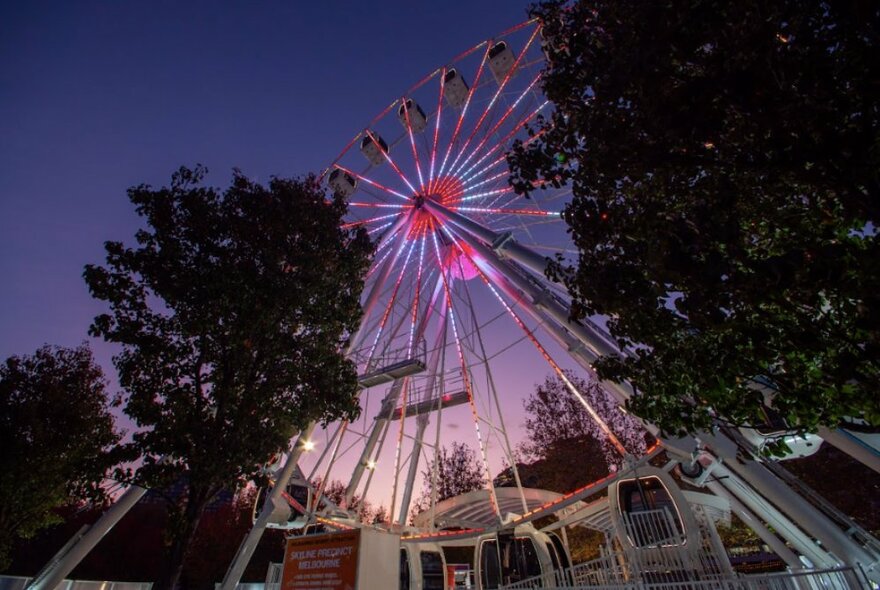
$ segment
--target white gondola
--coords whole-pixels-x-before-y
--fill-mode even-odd
[[[399,590],[453,590],[447,586],[446,570],[446,562],[442,548],[434,543],[407,543],[400,546],[400,565]]]
[[[340,169],[336,168],[328,175],[328,184],[335,195],[345,198],[349,197],[356,191],[357,183],[356,179],[346,172]]]
[[[620,544],[636,549],[652,549],[690,545],[694,546],[699,543],[698,528],[695,518],[681,490],[667,472],[650,466],[638,468],[637,476],[616,481],[609,486],[609,504],[615,531]]]
[[[398,118],[406,131],[411,125],[413,132],[419,133],[425,130],[427,126],[427,117],[421,107],[411,99],[406,99],[398,109]]]
[[[763,395],[764,402],[762,406],[763,419],[761,423],[739,428],[740,433],[760,452],[766,447],[782,442],[789,448],[783,455],[775,457],[779,460],[795,459],[809,456],[818,451],[823,441],[818,435],[809,433],[799,433],[790,427],[784,418],[771,407],[773,398],[778,392],[771,380],[766,377],[755,377],[750,387]]]
[[[444,95],[448,104],[453,107],[458,108],[462,108],[466,101],[469,91],[469,87],[457,70],[453,68],[447,71],[444,78]]]
[[[385,154],[389,153],[389,148],[386,142],[376,132],[365,132],[364,136],[361,142],[360,147],[361,151],[370,163],[375,166],[381,165],[385,160]]]
[[[548,534],[537,530],[530,524],[522,524],[514,529],[480,536],[476,541],[474,561],[476,587],[481,590],[490,590],[528,579],[540,579],[543,586],[549,587],[559,585],[563,580],[556,578],[571,565],[570,555],[559,537],[552,533]]]
[[[496,81],[501,84],[508,74],[513,75],[512,70],[516,61],[516,57],[505,41],[501,41],[493,45],[489,51],[488,56],[489,67]]]
[[[287,488],[286,494],[276,499],[273,505],[271,514],[267,523],[267,528],[290,530],[303,528],[307,523],[307,517],[301,509],[310,505],[312,498],[312,489],[305,481],[293,481]],[[259,488],[254,503],[252,518],[254,523],[262,511],[269,494],[270,488]]]

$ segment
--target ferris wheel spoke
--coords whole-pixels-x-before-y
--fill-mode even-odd
[[[402,199],[409,200],[409,197],[399,192],[381,184],[361,174],[337,164],[337,168],[366,183],[369,185]]]
[[[373,362],[373,355],[397,298],[398,293],[407,269],[408,265],[415,243],[414,241],[408,250],[399,275],[395,283],[393,290],[383,314],[382,318],[378,326],[374,340],[367,357],[368,366]]]
[[[430,192],[433,186],[435,165],[439,134],[442,111],[442,103],[444,94],[445,84],[446,68],[443,68],[441,73],[440,82],[440,89],[438,99],[435,123],[435,130],[430,159],[430,168],[428,184],[428,191]]]
[[[422,172],[418,153],[413,132],[412,123],[410,118],[409,109],[407,106],[406,98],[402,98],[403,110],[407,129],[407,133],[409,138],[418,177],[419,181],[420,190],[425,191],[425,183]]]
[[[442,177],[444,171],[449,157],[461,130],[466,115],[474,93],[478,86],[488,58],[489,52],[491,48],[491,44],[487,42],[485,51],[472,86],[470,88],[461,112],[457,121],[456,125],[440,167],[438,177]]]
[[[422,280],[423,275],[424,247],[425,239],[423,235],[420,241],[420,247],[415,288],[411,310],[411,323],[408,350],[409,356],[412,356],[414,349],[418,311],[421,298]]]
[[[464,254],[469,259],[476,270],[478,275],[508,314],[524,333],[551,367],[572,395],[576,398],[607,437],[609,441],[622,456],[628,455],[626,449],[608,425],[574,385],[562,369],[518,314],[510,306],[500,294],[479,264],[467,251],[463,250]],[[446,231],[453,243],[458,243],[450,231]]]
[[[477,342],[479,346],[480,354],[486,374],[488,387],[492,397],[499,419],[502,436],[502,447],[513,471],[515,482],[520,495],[521,503],[524,513],[528,511],[528,507],[524,493],[517,465],[513,455],[496,387],[483,340],[482,333],[479,329],[479,324],[476,314],[476,310],[467,281],[463,281],[464,289],[467,300],[467,306],[470,310],[473,324],[475,328]],[[458,258],[459,271],[464,276],[464,269],[460,258]]]
[[[455,170],[456,166],[485,120],[509,81],[512,77],[523,58],[526,54],[530,46],[536,37],[539,30],[537,27],[529,39],[512,66],[505,76],[475,125],[464,144],[454,159],[450,169]]]
[[[413,194],[418,192],[391,157],[387,149],[382,146],[371,131],[365,129],[365,132],[376,148],[382,155],[396,173]],[[406,196],[396,193],[399,196],[403,198],[408,199]]]
[[[407,204],[379,203],[364,202],[348,201],[348,207],[367,208],[381,208],[401,210],[402,209],[409,209],[413,208],[413,205]]]
[[[469,194],[465,193],[459,196],[459,198],[453,199],[450,205],[453,206],[459,206],[456,204],[494,196],[509,194],[513,193],[513,188],[508,186],[503,188]]]
[[[462,181],[465,186],[479,178],[502,163],[506,163],[507,155],[503,153],[498,157],[486,166],[469,176],[465,175]],[[522,145],[525,147],[538,139],[545,131],[539,130],[536,134],[524,141]],[[489,156],[485,155],[478,162],[471,166],[467,173],[478,165],[483,160]],[[532,114],[537,115],[540,109],[538,109]],[[505,175],[509,174],[509,170],[504,170]],[[487,153],[490,153],[497,150],[494,148]],[[512,137],[513,134],[508,134]]]
[[[449,206],[450,210],[464,212],[491,214],[510,215],[519,216],[558,217],[562,214],[558,212],[544,211],[532,209],[489,208],[471,207],[463,207]]]
[[[461,163],[457,168],[453,168],[453,175],[457,175],[483,147],[489,140],[501,127],[504,123],[517,108],[525,97],[530,94],[531,90],[541,78],[542,74],[538,73],[532,80],[526,88],[508,108],[497,122],[485,134],[477,145]],[[516,126],[513,131],[517,130],[520,126]]]
[[[463,177],[467,177],[473,170],[494,153],[501,151],[508,145],[513,136],[526,126],[531,120],[535,119],[546,106],[549,102],[545,102],[533,111],[526,114],[526,116],[516,123],[511,130],[498,141],[467,169],[462,172],[461,171],[474,155],[478,153],[483,144],[487,141],[491,134],[487,134],[484,138],[483,141],[459,167],[455,173]]]
[[[388,220],[398,216],[400,213],[393,213],[389,214],[373,217],[355,221],[346,223],[341,225],[341,229],[349,229],[372,223],[379,221]]]
[[[436,231],[431,232],[437,262],[443,282],[447,307],[447,317],[453,332],[453,337],[460,363],[461,373],[471,410],[473,420],[490,494],[490,501],[494,511],[500,522],[501,516],[492,481],[485,444],[479,424],[479,416],[475,401],[467,364],[465,360],[456,324],[452,298],[448,281],[444,271],[444,267],[436,236]]]

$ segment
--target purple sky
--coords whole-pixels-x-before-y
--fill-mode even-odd
[[[5,3],[0,10],[0,215],[0,357],[31,352],[42,343],[73,346],[85,339],[90,320],[105,307],[90,298],[81,276],[83,264],[102,261],[104,240],[131,241],[138,222],[124,189],[137,183],[164,184],[179,165],[205,164],[211,171],[209,182],[225,186],[234,166],[258,181],[316,171],[328,165],[353,135],[410,85],[467,48],[526,19],[526,0],[450,1],[440,3],[304,2],[223,3],[197,2],[105,2]],[[550,371],[534,351],[521,363],[518,350],[509,353],[496,376],[526,393]],[[92,341],[99,362],[112,374],[109,346]],[[521,401],[512,402],[516,421],[521,420]],[[456,436],[457,422],[448,423],[449,436]]]
[[[527,2],[497,0],[474,3],[273,2],[247,3],[176,2],[104,2],[4,3],[0,11],[0,272],[0,355],[29,352],[43,343],[73,345],[84,339],[88,323],[102,307],[90,299],[81,276],[83,264],[102,260],[102,241],[109,239],[131,240],[137,221],[124,189],[138,183],[165,184],[177,166],[199,162],[209,167],[213,184],[224,185],[235,166],[259,181],[274,175],[294,175],[325,167],[352,136],[401,91],[465,48],[524,19]]]

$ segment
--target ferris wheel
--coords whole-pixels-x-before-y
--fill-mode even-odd
[[[538,21],[528,21],[470,48],[399,95],[352,138],[321,176],[329,191],[346,199],[350,212],[345,227],[363,227],[377,244],[362,296],[363,318],[345,353],[357,367],[361,413],[356,420],[305,428],[286,454],[277,455],[265,471],[276,485],[259,495],[252,528],[243,541],[220,587],[235,589],[266,527],[283,528],[298,534],[319,527],[337,531],[362,526],[384,529],[400,537],[401,570],[424,587],[445,587],[441,542],[473,545],[479,588],[495,588],[504,580],[520,579],[508,588],[594,586],[612,581],[701,579],[739,582],[730,567],[712,522],[733,511],[792,569],[820,568],[810,587],[849,588],[865,577],[853,568],[867,566],[869,578],[880,582],[880,542],[785,471],[757,456],[755,440],[788,433],[716,431],[661,442],[670,457],[663,470],[646,463],[661,450],[657,443],[647,449],[644,431],[659,432],[623,412],[623,403],[633,392],[627,383],[603,383],[606,395],[587,396],[570,376],[572,368],[588,375],[597,357],[620,352],[599,319],[569,320],[570,299],[564,287],[545,276],[549,259],[574,262],[575,252],[560,214],[572,195],[552,178],[543,179],[527,199],[512,192],[506,155],[517,142],[527,144],[539,138],[539,121],[553,109],[540,90],[547,46]],[[582,458],[621,467],[602,479],[559,494],[528,487],[519,475],[515,453],[523,398],[550,373],[591,419],[591,430],[604,444],[600,456]],[[133,485],[82,539],[76,537],[30,586],[35,590],[52,590],[147,490]],[[423,490],[437,490],[439,449],[454,442],[470,446],[479,463],[485,488],[443,500]],[[573,567],[567,548],[555,532],[575,524],[606,534],[608,556]],[[359,497],[386,508],[386,516],[377,522],[361,523],[354,499]],[[688,484],[712,494],[681,490],[668,473],[674,467]],[[328,482],[339,482],[344,488],[340,498],[329,499]],[[504,548],[521,553],[519,562],[499,560]],[[549,515],[556,521],[537,530],[532,523]],[[810,446],[812,442],[799,436],[789,444]],[[494,487],[499,474],[513,485]]]
[[[452,440],[470,445],[482,466],[487,505],[500,523],[508,512],[522,514],[533,509],[516,468],[515,441],[524,396],[549,373],[562,380],[568,393],[580,402],[613,455],[611,464],[646,453],[643,431],[620,408],[621,396],[589,401],[564,371],[576,365],[588,369],[597,355],[615,350],[611,340],[597,323],[569,323],[567,292],[544,276],[549,258],[573,262],[573,250],[561,213],[571,193],[548,178],[528,199],[512,192],[506,155],[517,142],[528,144],[540,135],[532,130],[552,109],[540,88],[545,44],[538,21],[528,21],[469,49],[404,92],[355,135],[323,175],[329,191],[346,199],[350,208],[346,227],[364,227],[377,244],[362,300],[364,316],[348,352],[358,369],[362,412],[358,421],[334,424],[302,438],[309,451],[300,456],[302,482],[322,481],[310,502],[330,513],[342,514],[356,496],[388,508],[387,527],[408,526],[414,498],[422,490],[436,488],[436,473],[427,473],[441,447]],[[320,502],[328,480],[346,484],[341,507]],[[507,468],[518,492],[497,494],[492,481]],[[441,523],[425,517],[416,520],[423,528],[436,529]],[[524,375],[518,369],[524,359],[532,371]],[[427,505],[433,511],[437,499],[428,497]]]

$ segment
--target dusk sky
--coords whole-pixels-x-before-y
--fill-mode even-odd
[[[4,3],[0,15],[0,274],[3,278],[0,306],[0,356],[30,352],[43,343],[74,345],[83,340],[90,320],[103,306],[90,298],[81,276],[83,265],[103,260],[102,242],[109,239],[130,241],[138,222],[124,189],[137,183],[164,184],[178,166],[202,163],[212,171],[209,180],[218,186],[227,183],[234,166],[256,180],[314,172],[328,165],[349,139],[403,90],[459,52],[525,19],[527,2],[496,1],[435,3],[299,2],[218,3],[208,2],[96,2]],[[96,346],[103,365],[110,359]]]
[[[272,175],[291,176],[324,169],[359,130],[410,86],[463,51],[526,19],[527,1],[500,0],[469,2],[453,0],[439,3],[385,2],[228,2],[147,2],[5,3],[0,14],[0,272],[3,279],[0,306],[0,355],[27,354],[44,343],[73,346],[86,339],[88,324],[105,306],[91,299],[81,276],[84,264],[102,262],[104,240],[132,241],[139,222],[124,190],[138,183],[165,185],[176,167],[201,163],[210,168],[209,183],[223,187],[236,167],[255,180],[266,181]],[[498,376],[526,392],[551,370],[532,349],[528,362],[507,363]],[[111,347],[92,340],[98,361],[112,375]],[[521,417],[521,401],[510,404]],[[446,424],[451,436],[457,423]]]

